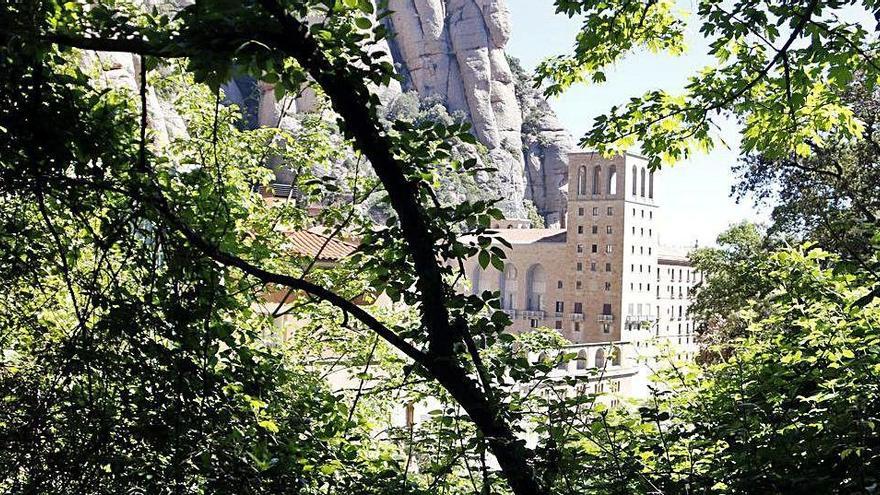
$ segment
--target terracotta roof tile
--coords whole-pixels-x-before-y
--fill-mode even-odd
[[[292,251],[305,256],[315,257],[320,261],[339,261],[347,257],[353,253],[356,248],[354,244],[333,238],[329,238],[325,235],[305,230],[299,230],[286,233],[290,241],[290,248]]]

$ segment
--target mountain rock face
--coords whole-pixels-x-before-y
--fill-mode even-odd
[[[397,68],[404,81],[376,90],[382,103],[389,109],[415,94],[429,106],[439,101],[449,113],[469,121],[478,140],[485,146],[489,160],[498,171],[490,176],[478,177],[476,188],[482,194],[502,198],[500,205],[508,217],[525,218],[532,203],[549,227],[564,221],[566,205],[567,153],[575,147],[571,136],[562,126],[538,90],[533,88],[531,78],[505,52],[511,29],[510,16],[505,0],[390,0],[388,7],[392,14],[382,19],[393,35],[387,42],[376,46]],[[247,127],[280,127],[295,131],[299,124],[295,114],[313,112],[323,107],[315,93],[308,88],[295,96],[285,96],[279,102],[271,85],[248,78],[237,78],[223,86],[227,102],[237,104],[244,113]],[[140,56],[127,54],[85,52],[83,66],[98,68],[102,83],[137,92],[140,85]],[[186,136],[185,124],[169,102],[161,100],[150,86],[147,91],[149,125],[155,131],[159,144]],[[192,0],[138,0],[142,5],[172,11],[189,4]],[[449,191],[453,197],[467,197],[475,192],[468,190]],[[277,171],[279,183],[290,179],[280,167]]]
[[[391,0],[388,8],[393,12],[386,20],[395,36],[388,42],[391,54],[404,79],[404,90],[415,90],[423,97],[441,98],[450,111],[463,113],[471,123],[476,136],[488,149],[490,158],[498,170],[500,190],[496,191],[504,200],[505,209],[510,216],[525,217],[524,200],[531,200],[548,224],[558,224],[564,216],[565,204],[561,190],[567,182],[567,153],[573,146],[571,137],[561,126],[538,93],[532,89],[527,76],[520,70],[515,74],[512,70],[504,49],[511,32],[510,16],[505,0]],[[524,119],[533,115],[538,107],[543,117],[524,133]]]

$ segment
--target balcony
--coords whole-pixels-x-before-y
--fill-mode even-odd
[[[598,317],[598,321],[601,322],[610,322],[614,321],[614,316],[611,314],[599,314]]]
[[[645,315],[627,315],[626,320],[627,323],[636,323],[649,322],[653,322],[655,319],[654,315],[647,314]]]
[[[571,321],[583,321],[584,317],[583,313],[571,313],[570,316]]]
[[[520,313],[523,319],[530,319],[534,318],[541,319],[545,318],[546,312],[542,310],[525,310]]]
[[[507,314],[511,319],[515,319],[517,311],[514,309],[501,309],[501,311]]]

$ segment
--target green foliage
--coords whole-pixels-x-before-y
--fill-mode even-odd
[[[713,0],[698,3],[694,17],[701,35],[707,37],[713,62],[691,77],[681,95],[656,89],[612,108],[608,114],[598,117],[581,143],[611,155],[639,144],[652,169],[687,158],[695,151],[706,151],[719,141],[711,132],[716,114],[733,116],[742,127],[742,149],[775,159],[794,155],[802,157],[812,154],[811,146],[822,146],[830,140],[858,138],[864,128],[841,96],[858,72],[872,89],[880,72],[873,57],[878,43],[860,22],[852,22],[846,19],[871,17],[874,7],[871,2],[811,2],[792,4],[755,0],[730,4]],[[584,20],[573,54],[548,60],[538,68],[539,83],[548,82],[546,93],[557,94],[573,84],[584,80],[603,81],[605,68],[639,48],[681,54],[684,47],[685,20],[673,2],[641,1],[556,0],[557,10],[570,17],[582,16]]]

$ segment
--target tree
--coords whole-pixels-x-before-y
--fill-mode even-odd
[[[769,237],[761,226],[752,223],[744,222],[731,226],[717,237],[717,247],[705,247],[694,250],[689,256],[696,270],[702,273],[703,280],[694,287],[693,302],[689,310],[701,323],[700,336],[705,343],[722,344],[732,338],[744,336],[748,322],[746,310],[758,308],[756,301],[762,300],[775,287],[767,277],[766,263],[768,256],[782,243]]]
[[[52,279],[42,296],[59,296],[58,319],[45,333],[20,310],[8,327],[20,333],[25,327],[53,350],[69,346],[95,357],[92,337],[108,340],[111,328],[128,328],[152,338],[145,346],[157,360],[164,354],[155,345],[172,347],[176,362],[161,375],[171,398],[188,388],[166,382],[199,359],[230,373],[223,381],[248,383],[255,392],[279,382],[238,369],[273,363],[270,353],[254,354],[254,325],[211,308],[245,313],[262,291],[281,289],[308,307],[331,305],[351,332],[369,331],[410,360],[404,373],[437,382],[469,423],[461,462],[481,461],[484,490],[494,483],[484,457],[492,453],[510,490],[517,495],[543,493],[570,483],[581,452],[567,449],[564,436],[574,431],[570,406],[592,407],[590,394],[546,404],[548,415],[570,421],[545,427],[538,448],[528,448],[519,433],[531,409],[517,383],[542,383],[552,365],[530,366],[514,349],[515,338],[502,333],[510,320],[498,308],[497,294],[462,296],[453,289],[464,257],[478,256],[483,265],[502,263],[503,252],[491,246],[490,220],[501,215],[488,200],[445,205],[434,190],[441,169],[469,175],[478,172],[476,159],[448,160],[454,143],[475,141],[465,125],[399,121],[384,126],[373,89],[396,77],[375,44],[387,35],[371,1],[266,0],[237,3],[207,0],[166,15],[118,3],[90,4],[44,0],[4,6],[0,19],[4,66],[0,110],[0,171],[8,218],[26,207],[25,226],[10,222],[7,238],[25,229],[38,242],[13,244],[5,268],[16,285],[10,308],[28,310],[29,287],[39,287],[45,270]],[[624,146],[637,134],[655,166],[661,157],[680,158],[694,145],[708,145],[708,113],[726,108],[748,119],[746,150],[804,153],[803,142],[833,130],[855,134],[858,126],[830,89],[814,81],[828,79],[839,84],[862,59],[861,28],[822,21],[814,14],[826,6],[813,2],[806,6],[753,3],[729,16],[715,2],[701,6],[716,56],[733,63],[699,77],[690,100],[673,100],[657,92],[603,123],[592,137]],[[353,203],[332,209],[320,219],[333,232],[348,230],[364,240],[345,278],[324,271],[311,260],[287,256],[277,224],[305,227],[305,211],[290,206],[268,207],[254,190],[267,185],[263,158],[296,142],[298,136],[230,133],[234,125],[222,122],[219,87],[236,72],[273,85],[279,96],[313,84],[326,96],[344,136],[374,175],[352,194]],[[671,4],[612,4],[623,21],[637,20],[644,8],[644,22],[624,23],[636,30],[618,32],[599,3],[557,3],[569,15],[586,8],[588,32],[573,64],[556,66],[552,75],[571,82],[598,56],[602,66],[637,43],[678,49],[681,24],[668,16]],[[149,139],[147,90],[152,77],[180,59],[192,85],[204,84],[214,98],[189,140],[164,149]],[[249,469],[263,461],[292,444],[262,442],[277,427],[295,436],[325,422],[331,445],[339,447],[324,475],[332,475],[334,465],[361,459],[359,445],[348,446],[349,422],[323,409],[330,399],[302,412],[293,404],[279,416],[319,418],[306,425],[283,425],[263,416],[261,403],[250,405],[259,419],[253,437],[258,462],[238,464]],[[78,49],[138,54],[140,90],[136,96],[98,89],[75,62]],[[380,457],[361,477],[315,481],[347,491],[382,490],[400,474]],[[362,293],[384,293],[415,308],[418,318],[395,324],[351,301]],[[758,26],[770,43],[779,37],[766,13],[791,27],[765,67],[766,51],[740,35],[740,29]],[[370,194],[378,194],[393,212],[385,226],[374,226],[351,211]],[[69,400],[72,405],[89,396],[96,370],[121,358],[108,352],[82,369]],[[316,197],[332,196],[340,185],[302,172],[293,185]],[[283,458],[281,467],[299,459],[321,460],[322,436],[307,453]],[[277,486],[292,491],[301,488],[278,466]],[[447,432],[458,426],[456,414],[444,414],[440,426]],[[84,361],[61,360],[61,377]],[[178,492],[188,482],[204,488],[197,478],[176,479]],[[127,368],[102,383],[123,383]],[[69,329],[55,341],[43,340],[61,327]],[[20,461],[15,462],[10,483],[19,483]],[[45,473],[37,473],[27,485],[40,487]],[[141,342],[136,341],[110,350],[124,353]],[[191,388],[214,379],[204,371]],[[135,309],[113,312],[128,299]],[[229,354],[221,364],[210,361],[217,353]],[[186,474],[177,457],[169,468]],[[217,421],[241,415],[228,409]]]
[[[857,79],[850,84],[843,98],[864,128],[861,139],[831,139],[822,147],[817,146],[813,155],[806,158],[783,157],[774,159],[758,154],[747,155],[735,169],[741,180],[735,189],[739,200],[751,195],[759,202],[773,205],[771,232],[796,237],[803,241],[813,241],[853,262],[864,263],[876,249],[871,239],[877,228],[880,209],[880,191],[877,186],[880,181],[880,157],[876,140],[878,100],[877,90]]]

